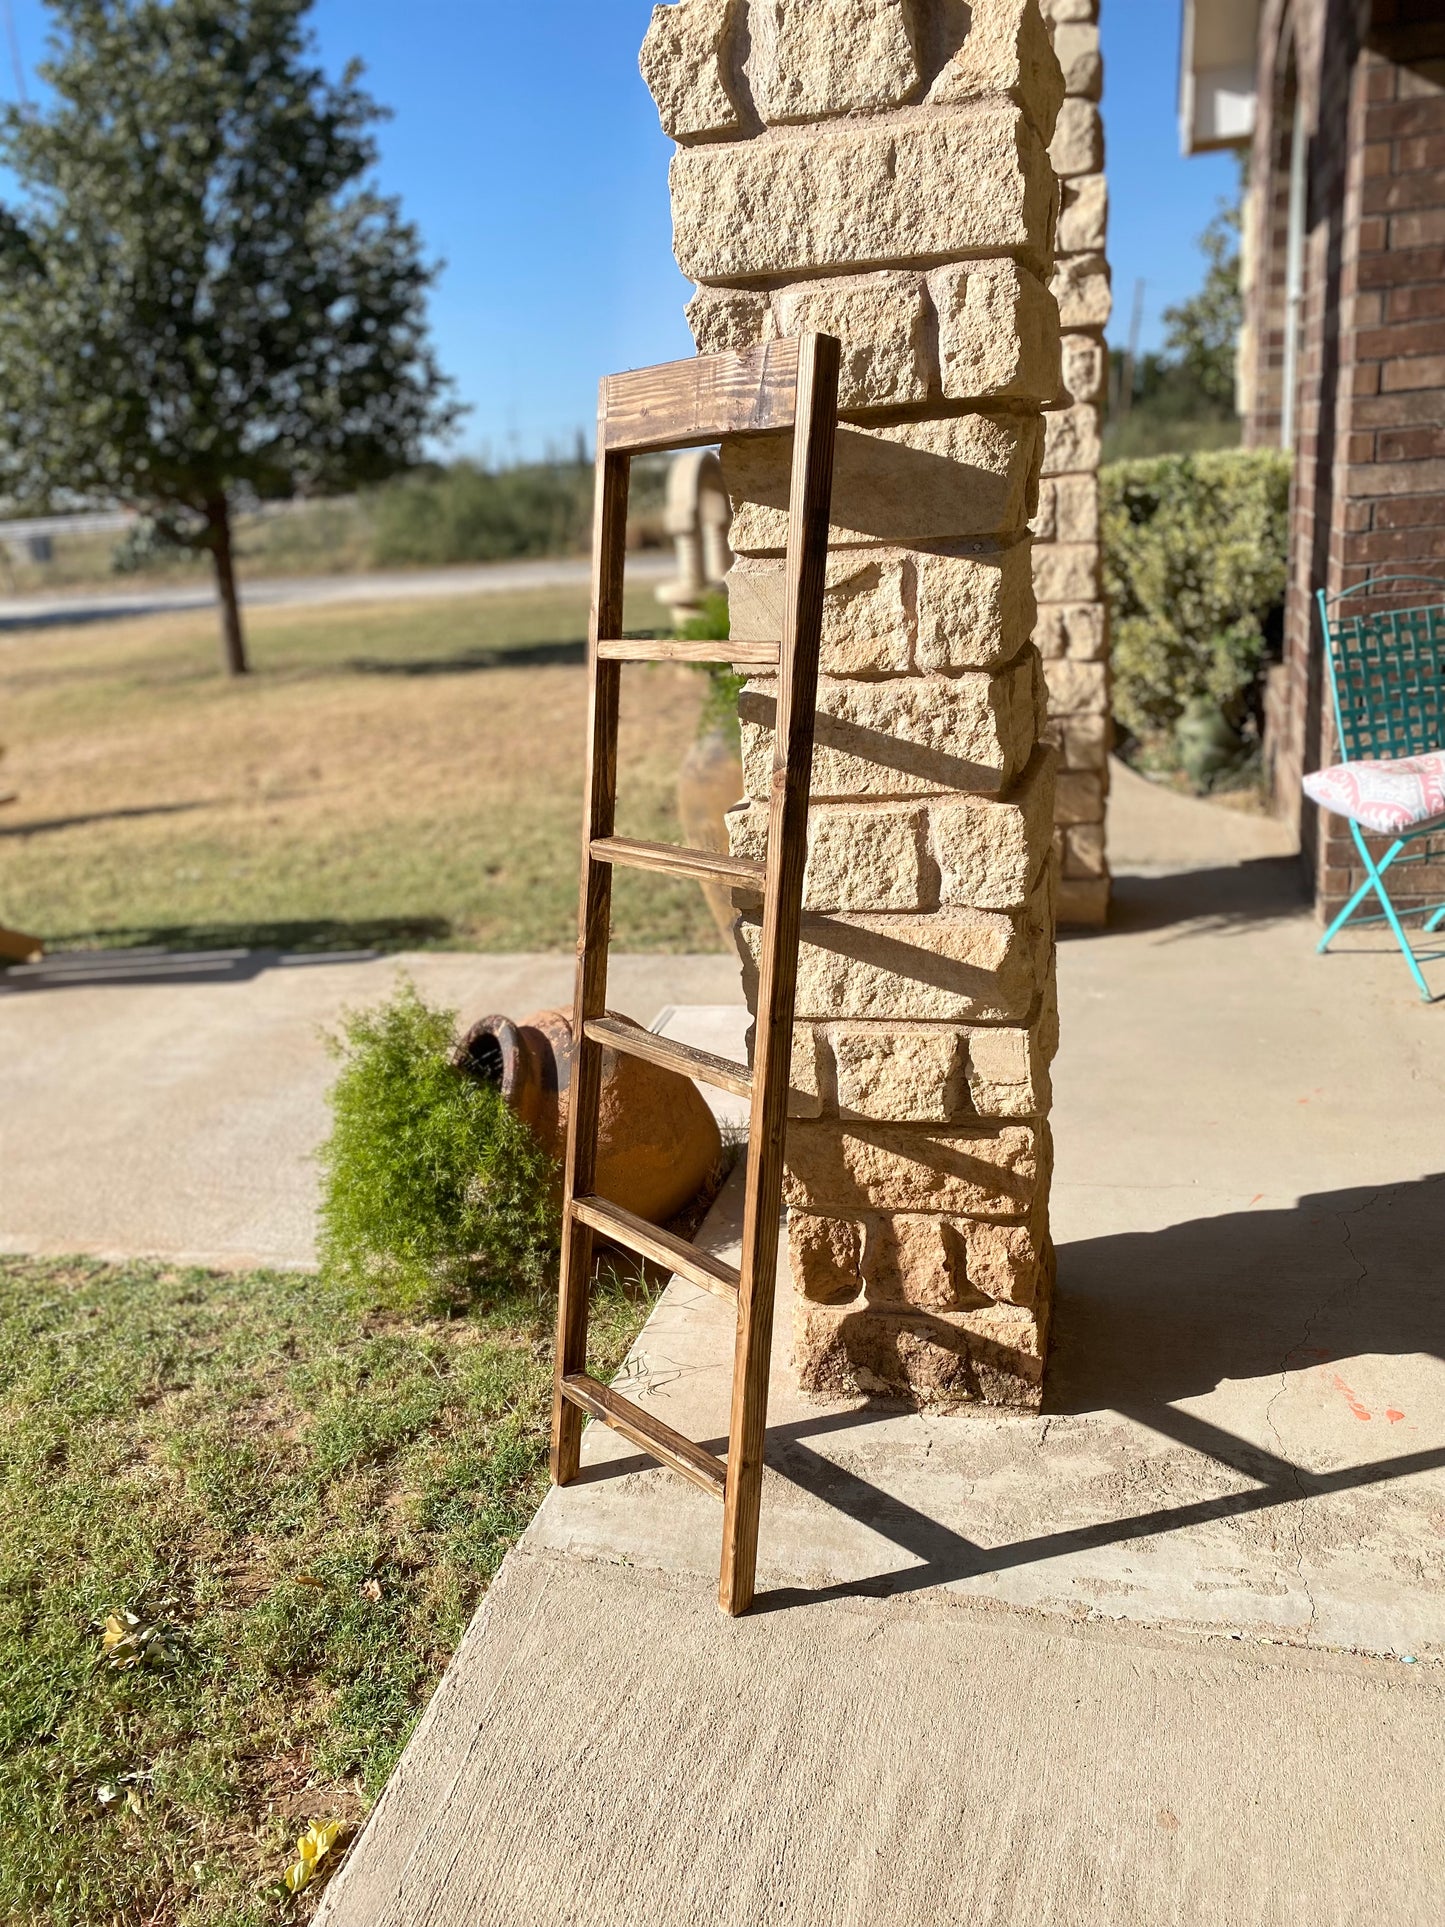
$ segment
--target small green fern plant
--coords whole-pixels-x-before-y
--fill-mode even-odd
[[[498,1090],[458,1069],[452,1061],[456,1013],[427,1006],[409,980],[402,980],[393,998],[376,1008],[344,1013],[339,1036],[328,1040],[342,1067],[329,1095],[333,1128],[319,1155],[324,1177],[321,1211],[321,1261],[326,1274],[374,1302],[415,1309],[485,1295],[488,1289],[543,1283],[558,1236],[554,1166],[523,1123],[508,1109]]]

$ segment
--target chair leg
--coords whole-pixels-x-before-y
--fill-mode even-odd
[[[1439,929],[1445,922],[1445,904],[1442,905],[1430,916],[1424,927],[1426,931],[1432,933]]]
[[[1387,852],[1378,867],[1371,856],[1359,826],[1352,821],[1350,826],[1355,843],[1369,880],[1365,888],[1372,888],[1378,896],[1385,916],[1423,1000],[1432,1002],[1431,993],[1383,882],[1383,875],[1405,844],[1406,838],[1398,839]],[[1340,922],[1338,918],[1328,934],[1333,935]],[[1352,906],[1364,894],[1362,889],[1352,901]]]

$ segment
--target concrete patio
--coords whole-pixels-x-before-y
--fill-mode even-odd
[[[1421,1006],[1387,938],[1367,933],[1323,960],[1273,824],[1161,793],[1120,772],[1112,811],[1118,911],[1108,932],[1062,945],[1054,1213],[1061,1290],[1043,1417],[973,1411],[949,1418],[803,1403],[789,1388],[781,1305],[757,1612],[726,1623],[713,1605],[719,1517],[709,1501],[591,1426],[583,1481],[549,1497],[492,1589],[394,1778],[322,1907],[329,1927],[620,1918],[637,1923],[1120,1923],[1198,1927],[1440,1917],[1445,1627],[1444,1005]],[[304,1263],[327,1064],[315,1036],[340,1006],[384,991],[395,961],[209,959],[178,967],[197,981],[104,982],[54,966],[7,980],[0,1011],[9,1100],[0,1124],[0,1249],[139,1249]],[[722,1434],[731,1326],[717,1302],[674,1283],[626,1365],[629,1394],[706,1443]],[[673,1004],[668,1029],[736,1045],[743,1020],[726,958],[619,961],[616,1000],[646,1021]],[[422,987],[475,1010],[566,998],[567,959],[410,958]],[[707,1235],[726,1248],[735,1200],[723,1194]]]

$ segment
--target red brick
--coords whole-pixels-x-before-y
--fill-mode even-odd
[[[1441,129],[1441,109],[1437,99],[1415,99],[1371,104],[1365,110],[1365,140],[1372,141],[1433,135]]]
[[[1356,497],[1372,497],[1445,492],[1445,460],[1363,465],[1344,470],[1347,493]]]
[[[1371,393],[1360,396],[1350,404],[1350,423],[1355,428],[1424,425],[1445,422],[1445,390],[1415,392],[1396,392],[1385,395]],[[1370,364],[1377,373],[1379,364]]]
[[[1358,263],[1360,285],[1381,287],[1438,282],[1445,273],[1445,247],[1375,253]]]
[[[1380,214],[1439,207],[1445,200],[1445,177],[1438,168],[1366,179],[1363,184],[1361,194],[1362,211],[1367,214]]]
[[[1388,562],[1437,562],[1445,558],[1445,527],[1427,530],[1415,529],[1390,532],[1378,532],[1350,538],[1351,558],[1357,564]]]
[[[1390,222],[1384,217],[1371,217],[1360,221],[1357,230],[1357,245],[1361,255],[1384,250],[1390,243]]]
[[[1391,360],[1381,365],[1381,389],[1387,393],[1445,387],[1445,356],[1418,355]]]
[[[1408,320],[1374,328],[1362,328],[1355,338],[1354,351],[1359,360],[1383,360],[1399,357],[1411,357],[1445,353],[1445,318],[1428,317]]]
[[[1365,500],[1346,500],[1343,504],[1344,513],[1343,526],[1347,533],[1361,533],[1369,531],[1374,526],[1375,504],[1370,498]]]
[[[1427,494],[1398,498],[1369,504],[1375,528],[1382,529],[1416,527],[1445,526],[1445,494]]]
[[[1386,315],[1390,321],[1415,319],[1430,316],[1445,316],[1445,282],[1437,281],[1421,285],[1400,286],[1382,293]]]
[[[1380,364],[1372,362],[1357,363],[1351,371],[1351,392],[1357,397],[1368,398],[1378,396],[1380,385]]]
[[[1384,312],[1386,296],[1382,290],[1355,295],[1353,306],[1353,325],[1356,330],[1379,327],[1386,321]]]
[[[1375,438],[1375,458],[1381,462],[1424,459],[1445,454],[1445,427],[1421,426],[1381,431]],[[1355,440],[1371,438],[1352,436],[1348,439],[1352,451]],[[1352,452],[1346,459],[1356,459]]]
[[[1393,171],[1404,173],[1426,168],[1445,166],[1445,132],[1432,135],[1412,137],[1393,144]]]
[[[1373,103],[1394,101],[1396,94],[1396,69],[1393,63],[1372,61],[1364,76],[1365,101]]]
[[[1445,241],[1445,207],[1436,207],[1426,211],[1391,216],[1389,223],[1389,245],[1391,249],[1407,250]],[[1374,222],[1361,222],[1361,249],[1367,247],[1363,235],[1365,228],[1373,226]]]

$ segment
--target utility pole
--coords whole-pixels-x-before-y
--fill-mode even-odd
[[[1121,374],[1118,414],[1120,421],[1128,415],[1133,401],[1135,372],[1142,323],[1146,282],[1142,277],[1135,281],[1133,304],[1128,341]]]

